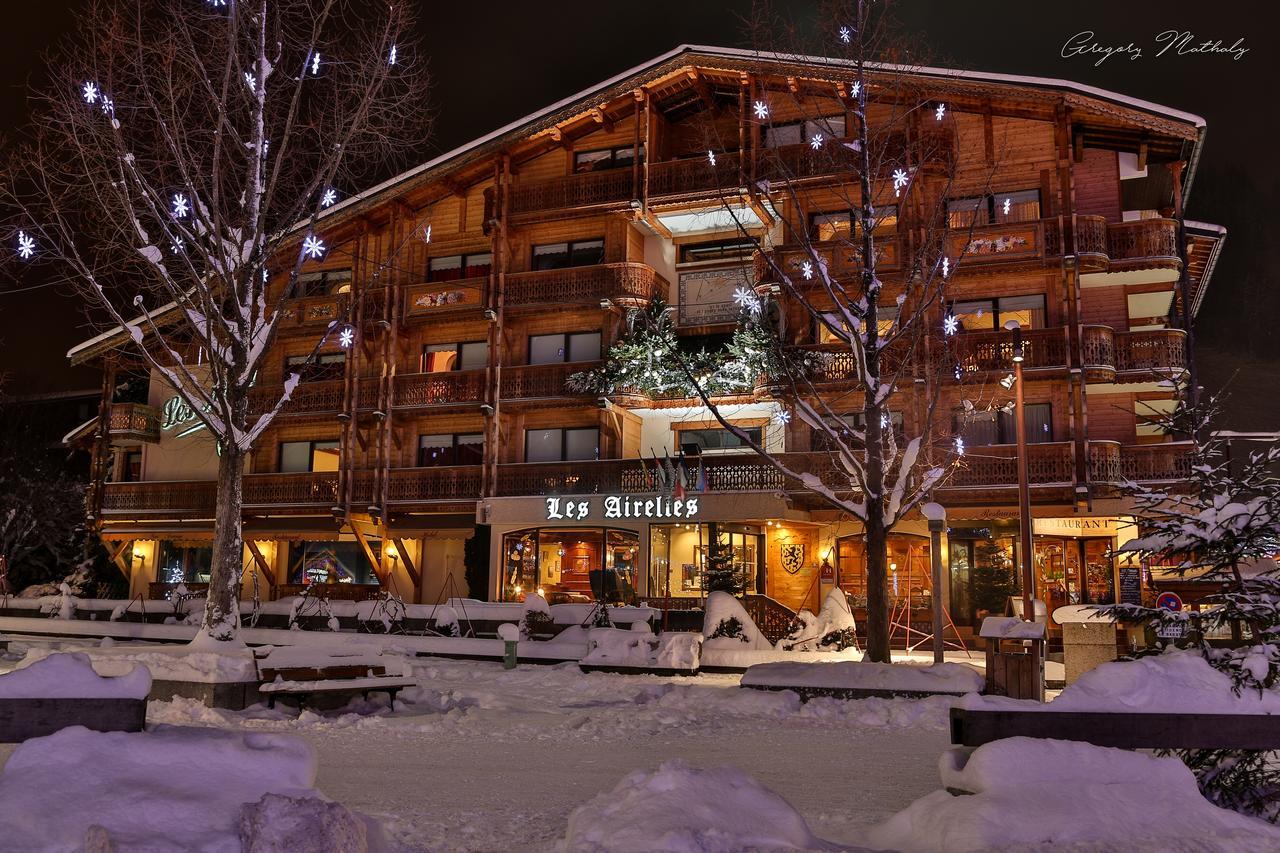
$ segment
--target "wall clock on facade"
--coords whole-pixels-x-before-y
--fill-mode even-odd
[[[799,572],[804,563],[805,547],[803,543],[793,544],[784,544],[780,545],[781,551],[781,564],[784,570],[791,574],[795,574]]]

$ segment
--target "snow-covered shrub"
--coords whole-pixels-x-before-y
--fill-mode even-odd
[[[731,616],[720,621],[715,627],[708,639],[728,638],[736,639],[744,642],[748,642],[743,630],[743,625],[737,617]]]
[[[711,647],[718,646],[726,648],[770,650],[774,647],[763,635],[743,606],[736,598],[726,592],[712,592],[707,597],[703,628],[704,645]]]
[[[447,637],[461,637],[461,631],[457,612],[452,606],[442,605],[435,609],[434,614],[433,630],[438,634]]]
[[[58,594],[43,598],[40,605],[40,610],[52,618],[67,620],[73,619],[80,600],[74,595],[68,582],[64,581],[58,585]]]
[[[788,636],[780,643],[781,649],[789,651],[838,651],[857,646],[856,623],[844,592],[837,588],[830,592],[817,615],[801,610]]]
[[[548,603],[542,596],[531,593],[525,596],[523,614],[520,625],[520,639],[525,640],[535,639],[539,636],[546,636],[554,633],[554,621],[551,615]]]

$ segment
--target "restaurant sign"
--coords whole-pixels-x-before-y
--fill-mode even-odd
[[[699,498],[642,497],[612,496],[585,498],[546,497],[546,520],[629,519],[660,519],[679,518],[690,519],[697,516],[699,509]]]

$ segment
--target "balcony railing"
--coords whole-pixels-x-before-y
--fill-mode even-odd
[[[281,410],[282,414],[294,415],[338,413],[342,410],[344,401],[344,382],[340,379],[299,383]],[[277,403],[283,391],[282,385],[268,385],[255,388],[250,392],[249,417],[255,417],[264,413]]]
[[[713,167],[705,153],[688,158],[650,163],[649,168],[649,197],[661,197],[704,194],[709,191],[717,193],[736,191],[740,183],[739,167],[740,158],[737,152],[725,152],[716,154],[716,163]]]
[[[968,488],[986,486],[1009,486],[1018,484],[1018,461],[1016,445],[992,445],[969,448],[956,471],[944,483],[944,488]],[[1067,485],[1074,482],[1074,445],[1070,442],[1027,444],[1028,482],[1032,485]]]
[[[967,228],[952,229],[947,235],[947,253],[953,263],[958,263],[961,268],[978,263],[1013,261],[1043,258],[1046,254],[1044,226],[1040,220],[1023,222],[1011,222]]]
[[[391,470],[388,495],[389,501],[410,503],[449,500],[476,500],[481,497],[482,483],[482,465]]]
[[[337,501],[338,472],[328,472],[248,474],[244,476],[243,489],[243,502],[246,507],[273,506],[287,506],[332,507]]]
[[[632,168],[619,168],[592,172],[581,173],[530,183],[516,183],[511,192],[509,203],[511,214],[529,213],[552,209],[623,203],[635,197],[637,191],[634,185]]]
[[[177,515],[211,515],[215,504],[216,483],[212,481],[146,481],[122,483],[106,483],[103,492],[102,509],[104,513],[122,515],[170,514]]]
[[[395,376],[396,386],[395,406],[408,408],[472,403],[477,405],[486,398],[486,370],[480,370],[402,374]]]
[[[148,405],[132,403],[117,403],[110,406],[108,428],[112,441],[137,441],[157,444],[160,438],[160,413],[157,408]]]
[[[991,371],[1009,371],[1013,369],[1013,335],[1011,331],[991,331],[985,332],[965,331],[955,336],[957,356],[961,369],[967,373]],[[1023,330],[1023,370],[1065,369],[1068,360],[1069,342],[1065,326]]]
[[[1193,447],[1191,442],[1167,442],[1154,444],[1124,446],[1121,456],[1121,473],[1126,480],[1143,482],[1185,481],[1191,474],[1191,452]]]
[[[479,309],[483,304],[484,289],[487,285],[487,277],[461,279],[447,282],[434,282],[411,285],[405,289],[405,316],[413,319],[470,309]]]
[[[807,280],[816,288],[821,286],[815,272],[811,271],[812,278],[805,279],[804,263],[811,263],[815,254],[826,267],[832,276],[842,278],[858,273],[862,268],[862,247],[855,239],[840,241],[816,242],[811,245],[812,255],[808,249],[799,247],[785,247],[778,251],[777,262],[796,286],[804,286]],[[900,263],[899,243],[896,235],[875,236],[874,244],[878,269],[884,271],[898,270]],[[772,279],[773,275],[766,273],[766,279]]]
[[[1107,228],[1107,249],[1111,271],[1138,269],[1153,267],[1178,267],[1180,260],[1177,243],[1177,224],[1176,220],[1156,218],[1109,224]]]
[[[655,295],[666,297],[669,289],[668,281],[645,264],[628,262],[517,273],[506,276],[505,306],[509,308],[570,304],[597,305],[606,299],[627,307],[647,305]]]
[[[503,400],[590,397],[598,396],[591,392],[574,392],[565,387],[570,374],[598,368],[601,362],[580,362],[561,364],[504,366],[501,370],[501,395]]]
[[[1116,369],[1121,372],[1172,374],[1182,373],[1187,367],[1186,331],[1178,329],[1160,329],[1120,333],[1116,335]]]
[[[348,294],[337,294],[295,299],[286,301],[282,309],[280,323],[281,328],[298,325],[325,324],[346,318],[350,303]]]

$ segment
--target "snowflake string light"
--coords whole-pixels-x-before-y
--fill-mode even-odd
[[[935,113],[935,119],[938,121],[942,121],[945,115],[946,111],[946,105],[943,103],[939,103],[936,108]]]
[[[851,97],[855,99],[858,98],[861,90],[861,81],[853,81],[851,89]]]
[[[896,197],[900,196],[900,192],[907,184],[909,180],[909,175],[904,169],[898,168],[893,172],[892,177],[893,185]]]
[[[345,349],[349,349],[354,344],[354,330],[349,326],[345,326],[340,332],[338,338],[339,345]]]
[[[791,412],[785,409],[781,409],[773,414],[772,419],[774,423],[785,426],[785,425],[789,424],[792,418]]]
[[[957,334],[959,327],[959,319],[953,314],[949,313],[944,317],[943,324],[944,336],[951,336]]]
[[[961,366],[959,362],[956,362],[953,367],[953,376],[956,381],[960,381],[963,377],[963,371]]]
[[[302,251],[304,255],[313,259],[319,259],[325,254],[326,248],[323,240],[313,235],[307,235],[304,239],[302,246]]]
[[[743,287],[738,287],[734,292],[733,298],[736,304],[741,308],[748,311],[754,316],[758,315],[760,311],[761,305],[759,297],[750,289]]]
[[[36,243],[34,239],[23,231],[19,231],[17,235],[17,252],[20,258],[24,260],[29,260],[34,256],[36,248]]]
[[[264,268],[261,272],[262,280],[264,284],[268,282],[269,278],[269,274],[268,270]]]
[[[965,444],[962,437],[957,436],[954,443],[956,455],[960,456],[965,455]]]
[[[948,278],[950,271],[950,265],[949,258],[943,257],[941,265],[941,274],[944,279]]]
[[[103,96],[101,104],[101,109],[104,114],[114,116],[114,103],[112,99]]]
[[[431,239],[432,231],[432,226],[429,222],[425,227],[424,236],[423,234],[424,243],[429,243]]]
[[[331,207],[337,200],[337,194],[336,190],[332,188],[328,188],[323,192],[320,203],[323,208]]]
[[[317,52],[312,55],[310,62],[310,70],[313,75],[318,75],[320,66],[321,56],[319,52]]]
[[[810,141],[810,147],[814,150],[820,149],[824,140],[822,133],[818,133],[813,136]]]
[[[808,280],[813,278],[813,266],[811,261],[805,260],[801,266],[801,271],[804,279]]]
[[[716,159],[714,151],[709,149],[707,152],[709,160],[711,166],[716,166]]]
[[[880,424],[881,428],[888,428],[890,425],[890,418],[888,414],[882,413],[880,417]]]
[[[1011,198],[1004,198],[1002,205],[1002,211],[1005,216],[1009,215],[1011,208]]]
[[[250,72],[246,71],[243,76],[246,84],[251,91],[256,91],[257,83],[255,76]]]
[[[181,237],[173,237],[171,243],[171,252],[175,255],[183,254],[184,249],[184,244]]]
[[[760,120],[768,119],[769,111],[767,104],[763,101],[756,100],[753,105],[753,111],[756,118]]]
[[[172,207],[174,218],[183,218],[188,215],[190,208],[188,198],[183,194],[175,194],[172,199]]]
[[[388,60],[389,65],[393,66],[397,64],[398,53],[397,46],[393,44],[390,49]]]
[[[226,7],[227,3],[227,0],[209,0],[210,5],[216,8],[219,7]]]
[[[91,105],[95,103],[99,96],[98,86],[92,82],[85,82],[82,89],[82,96],[86,103]]]
[[[838,32],[840,40],[846,44],[850,43],[852,34],[851,29],[847,26],[841,26]]]

